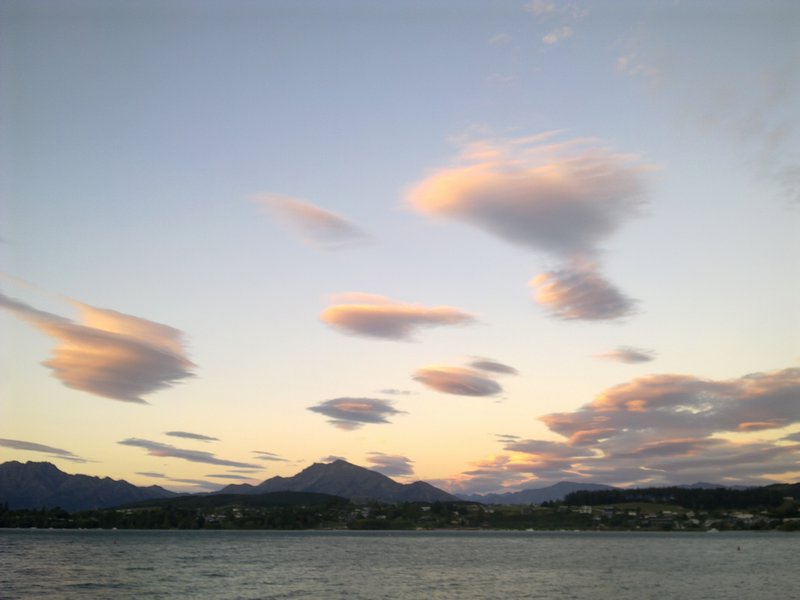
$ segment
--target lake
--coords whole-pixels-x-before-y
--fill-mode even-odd
[[[272,599],[490,599],[657,600],[718,599],[770,600],[800,598],[800,535],[750,532],[734,533],[542,532],[447,531],[437,532],[367,532],[0,530],[0,599],[115,599],[169,598]]]

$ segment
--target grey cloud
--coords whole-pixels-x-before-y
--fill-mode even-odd
[[[135,474],[140,475],[152,478],[166,478],[168,477],[164,474],[155,472],[138,472]]]
[[[274,453],[263,451],[259,451],[255,450],[251,452],[255,455],[256,459],[265,461],[286,462],[286,459]]]
[[[140,397],[169,387],[192,376],[191,370],[194,366],[184,355],[181,332],[171,327],[108,309],[100,309],[74,302],[80,313],[82,323],[77,323],[56,315],[38,310],[22,302],[9,298],[0,292],[0,305],[56,341],[52,358],[42,364],[52,370],[55,377],[68,387],[111,399],[134,403],[147,403]]]
[[[400,395],[402,396],[413,395],[415,392],[409,390],[405,390],[392,388],[383,389],[379,390],[379,393],[389,395]]]
[[[354,430],[365,424],[378,424],[389,423],[387,417],[403,413],[393,407],[391,403],[385,400],[368,398],[342,397],[322,402],[307,409],[331,418],[329,422],[338,428],[346,430]]]
[[[594,265],[574,264],[561,269],[538,274],[531,282],[531,286],[535,288],[535,300],[547,309],[554,317],[565,320],[582,320],[597,321],[618,319],[634,314],[636,301],[628,297],[602,276]]]
[[[19,440],[7,439],[0,439],[0,446],[18,450],[43,453],[48,454],[56,458],[82,463],[88,462],[87,460],[80,457],[69,451],[62,449],[37,443]]]
[[[436,366],[419,368],[414,374],[413,379],[422,383],[428,387],[440,392],[457,395],[472,396],[494,396],[504,391],[501,385],[477,371],[460,367]]]
[[[413,475],[413,461],[404,456],[396,455],[389,455],[379,452],[371,452],[366,460],[371,468],[389,477],[399,476],[404,477]]]
[[[209,474],[205,477],[220,479],[232,480],[247,481],[251,481],[255,478],[236,474],[228,474],[222,473],[224,474]]]
[[[206,442],[219,441],[219,438],[189,432],[179,431],[171,431],[165,433],[165,435],[175,437],[200,441]]]
[[[421,305],[396,302],[378,295],[356,293],[337,296],[338,303],[324,310],[320,316],[321,320],[345,333],[366,337],[396,340],[408,340],[420,329],[438,326],[471,324],[475,322],[474,316],[454,307],[442,306],[425,307]]]
[[[480,370],[492,373],[501,374],[518,375],[518,370],[508,365],[488,359],[476,359],[469,363],[469,366]]]
[[[178,483],[187,484],[195,488],[199,487],[203,490],[208,491],[214,491],[219,488],[219,484],[215,482],[211,482],[203,480],[194,479],[186,478],[169,478],[170,482]]]
[[[176,458],[192,462],[232,467],[260,469],[260,465],[222,459],[209,452],[178,448],[170,445],[148,440],[135,438],[129,438],[116,443],[121,445],[144,448],[149,456]]]
[[[371,237],[359,228],[339,215],[303,200],[279,194],[259,194],[252,199],[276,218],[289,229],[306,241],[326,250],[336,250],[365,244],[372,241]]]
[[[321,458],[318,462],[325,463],[330,463],[338,461],[338,460],[347,461],[346,457],[335,455],[329,455],[329,456]]]
[[[613,361],[631,364],[650,362],[654,360],[655,354],[652,350],[645,349],[628,346],[621,346],[611,350],[594,355],[594,357]]]

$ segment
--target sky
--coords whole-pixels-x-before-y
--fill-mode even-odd
[[[63,470],[190,492],[294,474],[311,464],[342,458],[406,482],[423,479],[454,493],[487,493],[542,487],[564,480],[636,486],[708,482],[753,485],[800,479],[800,5],[791,0],[563,2],[554,0],[364,1],[1,0],[0,16],[0,461],[50,461]]]

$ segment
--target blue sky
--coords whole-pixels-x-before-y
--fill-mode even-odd
[[[403,478],[422,478],[456,491],[497,491],[574,479],[620,484],[797,480],[800,449],[800,241],[800,153],[796,128],[800,75],[799,9],[792,2],[234,2],[3,2],[0,6],[0,294],[0,381],[0,460],[50,460],[67,470],[194,490],[292,472],[333,455]]]

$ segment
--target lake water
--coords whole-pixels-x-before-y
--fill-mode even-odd
[[[463,532],[299,532],[241,531],[100,531],[0,530],[0,597],[4,599],[177,599],[200,598],[239,599],[468,599],[715,600],[767,600],[800,598],[800,535],[746,532],[736,533]]]

